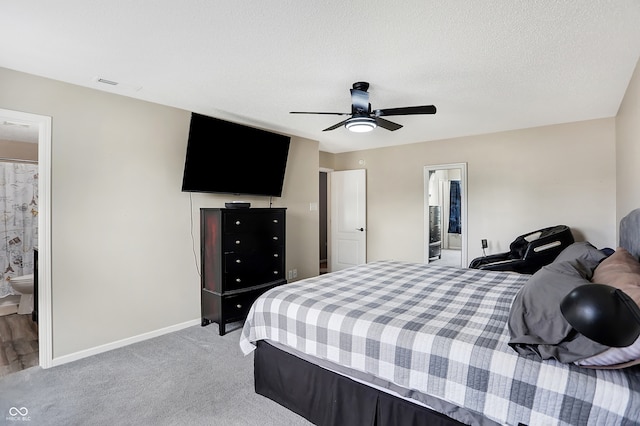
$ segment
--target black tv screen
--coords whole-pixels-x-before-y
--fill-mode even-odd
[[[268,196],[281,197],[290,142],[290,137],[198,114],[192,112],[187,148],[182,188],[183,192],[203,192]]]

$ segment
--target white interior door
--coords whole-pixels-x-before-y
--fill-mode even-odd
[[[343,171],[335,171],[331,173],[331,231],[330,270],[334,271],[361,264],[366,263],[366,171],[362,169]]]

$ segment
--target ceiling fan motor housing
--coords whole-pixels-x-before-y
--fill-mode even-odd
[[[369,85],[369,83],[367,82],[355,82],[352,87],[356,90],[360,90],[365,92],[368,91]]]

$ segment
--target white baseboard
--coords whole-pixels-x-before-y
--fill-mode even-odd
[[[109,351],[166,334],[184,329],[192,326],[201,324],[201,319],[196,319],[171,326],[117,341],[59,357],[53,358],[51,365],[50,367],[57,366]]]
[[[21,296],[17,295],[10,295],[0,299],[0,316],[8,315],[13,314],[18,312],[19,303]]]
[[[6,304],[0,305],[0,316],[4,316],[14,314],[18,312],[18,303],[14,303],[16,304]]]

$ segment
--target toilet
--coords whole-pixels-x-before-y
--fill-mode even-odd
[[[15,277],[10,278],[9,282],[13,289],[21,294],[21,296],[18,307],[18,314],[31,314],[33,310],[34,284],[34,275],[32,274]]]

